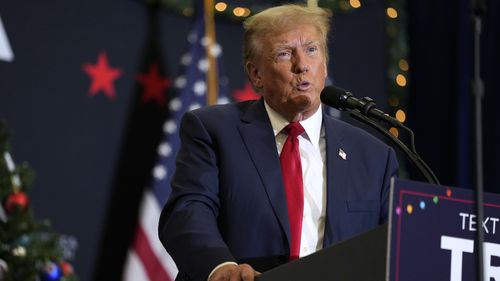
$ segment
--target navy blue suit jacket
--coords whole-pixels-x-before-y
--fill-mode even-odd
[[[204,281],[215,266],[227,260],[251,264],[257,271],[264,271],[287,261],[289,253],[289,222],[279,159],[273,131],[262,100],[202,108],[185,114],[180,127],[181,147],[177,157],[176,171],[172,181],[172,193],[162,212],[159,225],[159,235],[162,242],[176,263],[180,271],[177,280],[189,280]],[[390,178],[397,174],[397,164],[393,150],[377,139],[362,130],[324,114],[323,121],[326,141],[327,169],[326,218],[324,240],[325,247],[370,229],[387,220]],[[339,148],[346,152],[346,160],[339,156]]]

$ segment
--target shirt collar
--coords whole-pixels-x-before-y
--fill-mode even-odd
[[[307,137],[313,145],[318,146],[321,132],[322,120],[322,111],[320,106],[314,114],[308,118],[299,122],[303,127],[307,135]],[[264,99],[264,104],[269,118],[275,135],[276,137],[289,123],[288,121],[268,105]]]

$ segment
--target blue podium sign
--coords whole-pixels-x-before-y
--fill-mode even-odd
[[[401,180],[394,180],[392,188],[389,225],[389,256],[388,271],[391,281],[443,280],[462,281],[475,280],[477,245],[475,245],[475,235],[478,227],[482,227],[484,231],[484,248],[485,280],[495,280],[500,281],[500,195],[489,193],[484,193],[484,220],[481,222],[476,220],[474,194],[471,190],[433,185],[417,182]]]

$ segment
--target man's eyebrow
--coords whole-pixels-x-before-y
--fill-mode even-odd
[[[275,45],[275,49],[277,49],[288,48],[292,46],[294,44],[292,44],[288,42],[280,42],[282,43],[278,43]]]
[[[294,46],[294,44],[292,43],[287,42],[283,42],[281,43],[277,43],[274,48],[274,50],[278,49],[289,48]],[[317,40],[310,40],[300,44],[302,45],[300,46],[306,46],[310,45],[319,44],[319,41]]]
[[[319,44],[319,41],[317,40],[311,40],[309,41],[308,41],[302,44],[303,46],[306,45],[312,45]]]

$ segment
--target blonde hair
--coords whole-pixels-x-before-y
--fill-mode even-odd
[[[310,25],[316,27],[321,37],[321,46],[325,55],[326,62],[328,62],[328,35],[330,28],[330,14],[322,8],[316,7],[310,7],[294,4],[287,4],[281,6],[273,7],[256,14],[244,21],[243,26],[245,30],[243,46],[243,56],[244,64],[248,61],[254,58],[255,54],[260,53],[262,46],[262,40],[266,35],[273,34],[278,34],[285,31],[289,28],[304,25]]]

